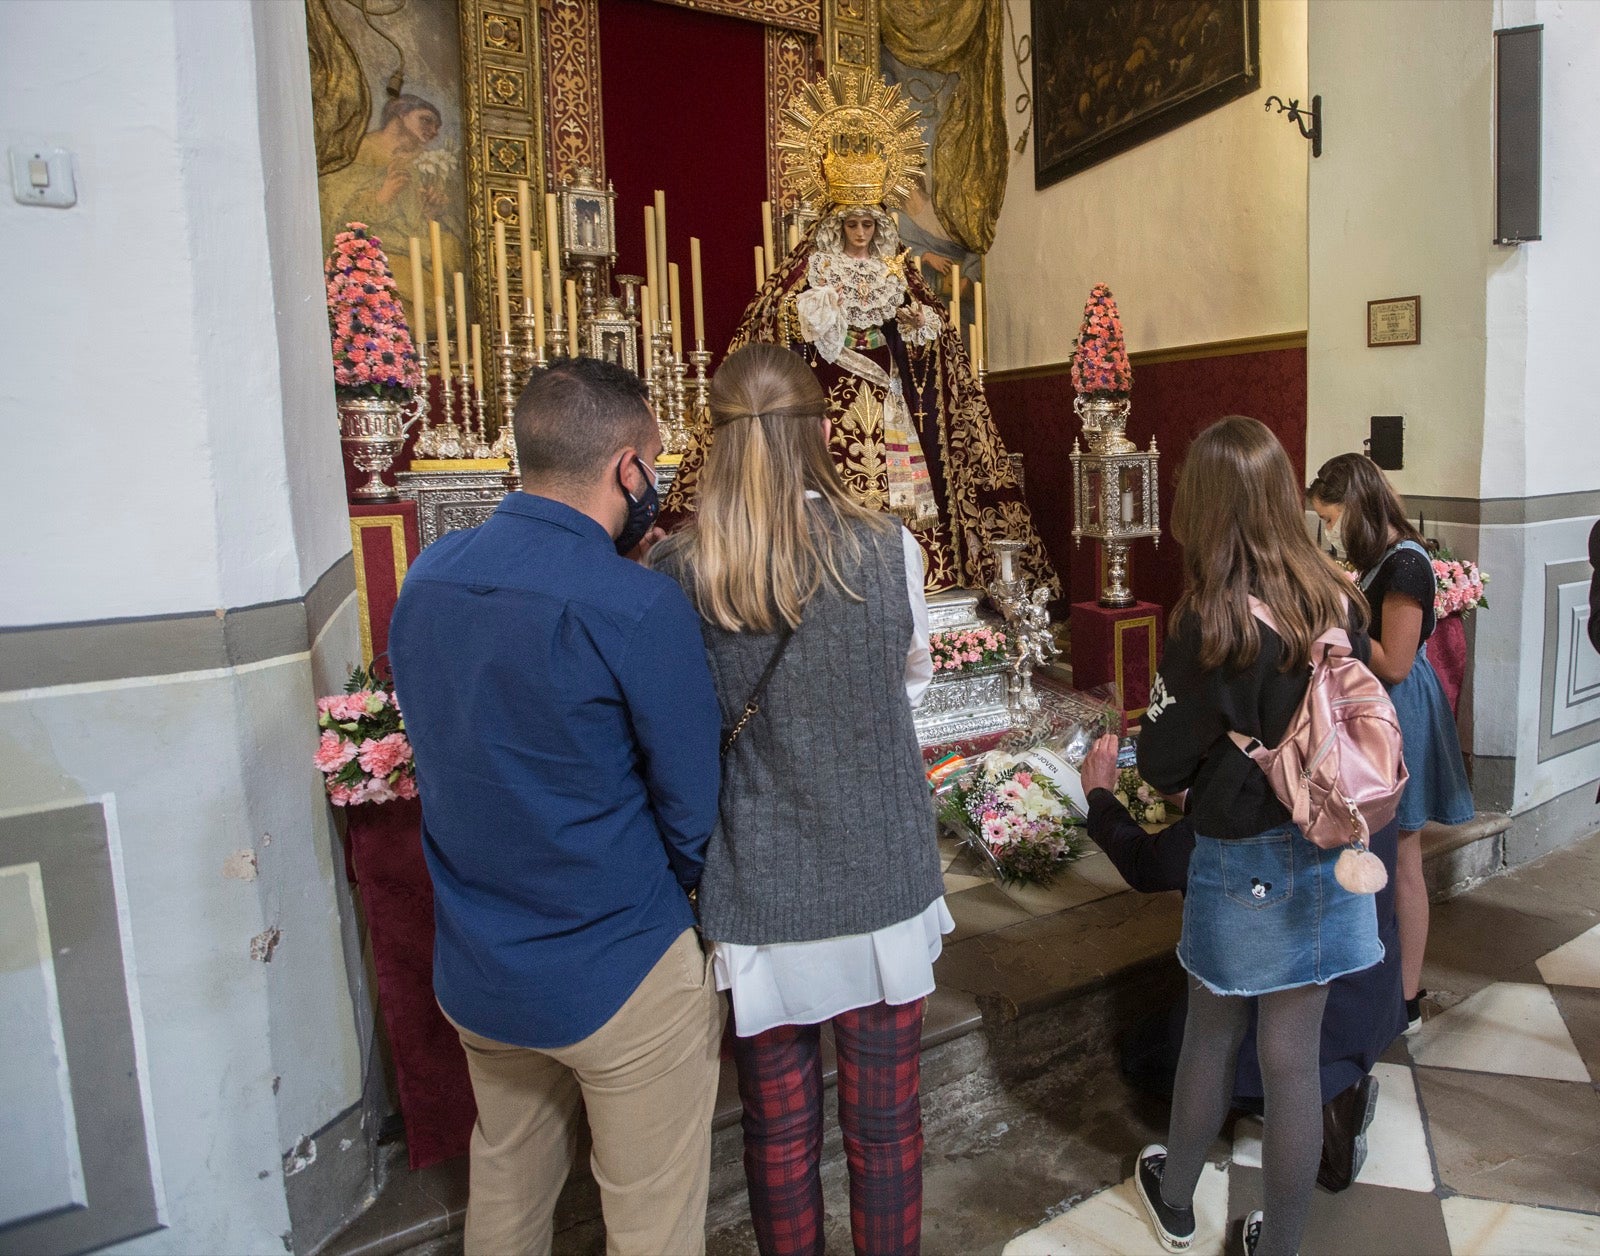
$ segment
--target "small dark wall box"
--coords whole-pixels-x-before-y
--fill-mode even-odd
[[[1371,428],[1368,443],[1368,453],[1374,463],[1383,470],[1403,470],[1403,445],[1404,423],[1403,415],[1371,416]]]
[[[1517,244],[1541,239],[1542,24],[1495,31],[1495,163],[1496,209],[1495,244]]]

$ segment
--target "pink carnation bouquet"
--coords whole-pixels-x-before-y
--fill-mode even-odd
[[[1126,396],[1132,388],[1132,372],[1114,295],[1105,283],[1094,285],[1085,306],[1083,320],[1075,344],[1071,370],[1071,383],[1078,396]]]
[[[404,401],[421,386],[418,362],[391,268],[379,241],[363,223],[351,222],[346,230],[337,234],[325,267],[326,290],[337,395],[343,399],[370,398]]]
[[[1456,559],[1446,547],[1439,546],[1432,556],[1432,565],[1436,581],[1435,612],[1437,620],[1456,614],[1467,616],[1474,609],[1489,606],[1483,590],[1489,578],[1471,560]]]
[[[369,802],[379,803],[417,797],[413,752],[391,684],[378,676],[375,670],[355,668],[343,693],[317,699],[318,725],[323,730],[314,757],[315,766],[324,773],[326,790],[334,806],[351,806]]]
[[[950,632],[935,632],[930,634],[930,649],[935,673],[964,671],[1007,661],[1009,657],[1007,636],[1004,631],[984,628]]]

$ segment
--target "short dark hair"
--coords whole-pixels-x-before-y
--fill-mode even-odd
[[[590,483],[600,474],[608,460],[626,446],[644,446],[657,429],[644,381],[632,372],[601,358],[559,359],[545,371],[535,373],[518,400],[513,419],[518,461],[523,476],[530,480]]]

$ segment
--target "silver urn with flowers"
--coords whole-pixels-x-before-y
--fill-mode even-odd
[[[358,504],[395,500],[395,490],[382,481],[403,448],[408,430],[420,419],[425,402],[425,381],[397,293],[393,274],[379,241],[363,223],[351,223],[337,236],[324,268],[341,441],[356,469],[368,478],[350,494]]]
[[[1114,296],[1103,282],[1092,289],[1086,305],[1071,368],[1075,410],[1082,422],[1086,452],[1076,438],[1072,452],[1074,513],[1072,535],[1079,544],[1084,536],[1101,541],[1105,556],[1105,582],[1098,600],[1101,606],[1111,608],[1131,606],[1135,600],[1128,583],[1128,555],[1132,540],[1149,537],[1159,546],[1157,479],[1159,453],[1153,436],[1147,451],[1140,451],[1124,434],[1131,407],[1132,372]]]

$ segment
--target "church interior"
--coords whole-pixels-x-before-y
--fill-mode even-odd
[[[384,679],[392,612],[418,556],[524,491],[511,419],[523,390],[565,358],[603,358],[642,380],[662,435],[655,472],[667,532],[692,520],[713,437],[709,383],[732,350],[767,341],[800,353],[827,394],[830,455],[850,497],[902,520],[923,556],[933,678],[913,718],[934,787],[997,748],[1041,747],[1082,821],[1081,760],[1092,731],[1121,738],[1122,795],[1152,835],[1180,817],[1139,780],[1132,749],[1163,700],[1158,672],[1187,575],[1172,508],[1191,443],[1225,415],[1259,419],[1307,487],[1338,454],[1366,454],[1394,487],[1443,584],[1430,651],[1470,780],[1471,819],[1420,829],[1427,946],[1415,1023],[1383,1049],[1351,1179],[1311,1199],[1305,1253],[1600,1252],[1600,667],[1591,533],[1600,528],[1600,431],[1592,382],[1600,173],[1588,120],[1600,113],[1600,2],[1512,0],[15,0],[0,6],[0,116],[14,192],[0,203],[0,408],[9,431],[65,430],[72,495],[31,474],[9,484],[0,647],[0,1086],[0,1253],[459,1253],[476,1107],[460,1042],[433,997],[434,906],[409,747],[377,768],[338,745],[348,695],[378,695],[352,716],[405,743]],[[1142,1083],[1133,1042],[1180,988],[1181,895],[1143,892],[1087,837],[1035,875],[941,810],[938,844],[950,917],[921,1034],[925,1251],[1035,1254],[1158,1251],[1137,1195],[1135,1151],[1166,1131],[1168,1098]],[[1198,1182],[1194,1252],[1231,1252],[1264,1191],[1261,1111],[1231,1112]],[[755,1252],[741,1165],[740,1093],[726,1049],[713,1123],[706,1251]],[[826,1251],[852,1250],[845,1142],[831,1113],[836,1047],[824,1031]],[[607,1251],[599,1188],[582,1155],[555,1209],[554,1251]],[[1304,529],[1325,553],[1335,540],[1307,498]]]

